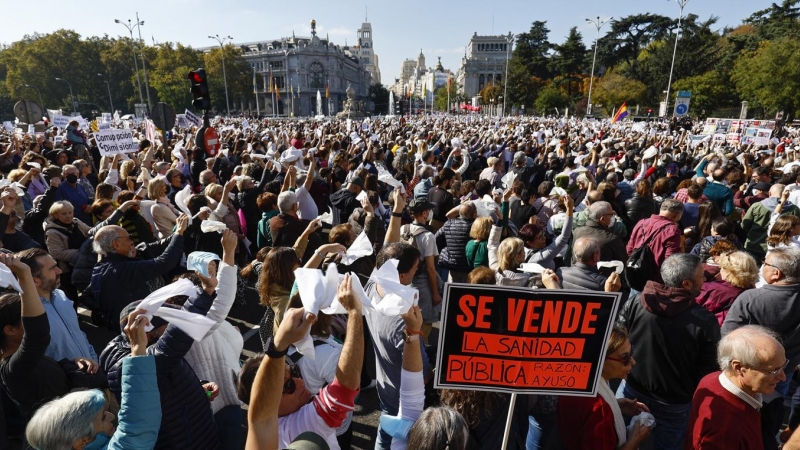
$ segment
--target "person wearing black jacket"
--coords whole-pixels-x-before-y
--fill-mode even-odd
[[[56,199],[57,189],[62,180],[57,177],[52,177],[49,182],[50,186],[45,192],[38,202],[34,201],[33,208],[25,212],[25,219],[23,223],[22,230],[30,237],[41,245],[44,245],[45,235],[42,225],[48,216],[50,208]]]
[[[703,263],[698,256],[686,254],[675,254],[666,259],[661,267],[660,273],[664,283],[648,281],[642,292],[631,297],[619,312],[620,323],[628,328],[630,341],[635,343],[639,363],[634,365],[627,379],[619,388],[626,398],[634,398],[648,406],[658,425],[653,431],[655,448],[682,448],[690,414],[693,395],[700,381],[705,375],[719,370],[717,359],[717,345],[721,337],[719,324],[715,315],[696,303],[695,298],[700,292],[704,277]]]
[[[133,301],[143,299],[152,292],[147,282],[170,272],[180,261],[183,254],[184,242],[183,235],[188,226],[188,217],[183,214],[177,218],[176,230],[164,252],[154,259],[142,260],[136,258],[137,250],[127,231],[118,226],[112,225],[104,227],[94,235],[93,249],[100,257],[100,261],[94,266],[90,286],[94,298],[104,314],[106,323],[110,329],[118,333],[121,329],[117,319],[123,307]]]

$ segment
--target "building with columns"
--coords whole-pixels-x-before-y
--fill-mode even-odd
[[[491,83],[497,84],[502,82],[506,70],[506,66],[513,50],[513,35],[480,36],[475,32],[467,45],[460,69],[459,69],[456,76],[456,81],[464,95],[468,98],[477,96],[484,87]]]
[[[257,77],[259,107],[263,115],[272,115],[274,109],[279,116],[312,116],[317,114],[317,91],[322,96],[322,114],[333,115],[342,111],[346,100],[348,84],[352,86],[357,100],[368,102],[369,92],[372,76],[367,65],[361,60],[364,47],[354,48],[332,44],[327,37],[323,39],[317,35],[316,22],[312,20],[311,37],[291,37],[274,40],[236,44],[243,50],[243,56],[256,73]],[[279,101],[269,91],[269,79],[271,73],[280,96]],[[371,26],[366,22],[359,31],[369,30],[369,48],[372,55]],[[248,101],[250,110],[256,111],[255,93]],[[379,76],[376,56],[374,68]],[[326,100],[326,87],[330,97]]]

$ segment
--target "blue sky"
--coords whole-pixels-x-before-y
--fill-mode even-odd
[[[647,12],[677,17],[680,9],[675,0],[622,0],[602,2],[585,0],[549,1],[470,0],[454,1],[407,0],[387,2],[297,0],[280,2],[185,0],[141,0],[134,2],[80,2],[73,0],[38,0],[28,9],[19,4],[12,13],[0,15],[0,43],[9,44],[32,32],[46,33],[68,27],[83,35],[127,35],[128,31],[113,20],[135,20],[136,11],[145,22],[141,34],[148,43],[171,41],[202,47],[214,44],[207,35],[232,35],[234,42],[269,40],[295,33],[299,36],[310,36],[310,20],[316,19],[318,32],[340,45],[356,42],[356,31],[364,20],[366,5],[373,32],[375,51],[379,55],[383,84],[391,86],[405,58],[415,59],[422,48],[428,66],[433,66],[440,55],[445,68],[457,70],[466,45],[473,34],[501,34],[526,32],[534,20],[547,20],[551,42],[562,42],[570,27],[577,26],[588,46],[594,39],[597,30],[584,19],[599,16],[603,19]],[[683,13],[694,13],[705,19],[712,15],[719,16],[718,27],[737,25],[754,11],[765,8],[771,4],[769,0],[713,2],[705,0],[689,0]],[[601,37],[608,28],[607,24],[601,32]]]

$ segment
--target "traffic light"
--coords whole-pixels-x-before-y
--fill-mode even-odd
[[[196,70],[189,72],[188,77],[191,83],[191,91],[193,98],[192,104],[195,109],[206,110],[211,109],[210,97],[206,73],[204,69],[201,68]]]
[[[652,109],[648,109],[647,113],[647,117],[650,118],[651,118],[652,113]]]

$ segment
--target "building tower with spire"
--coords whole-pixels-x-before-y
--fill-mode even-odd
[[[371,75],[371,84],[381,84],[381,75],[379,65],[379,60],[378,55],[374,53],[372,28],[365,13],[365,21],[357,31],[358,45],[357,51],[360,61]]]

